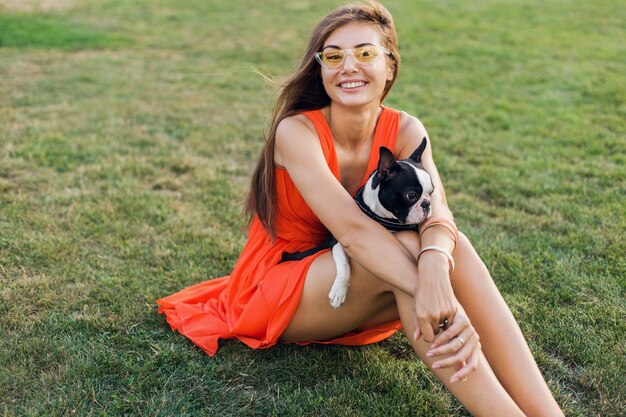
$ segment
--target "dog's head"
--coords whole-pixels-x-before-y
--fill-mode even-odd
[[[392,219],[404,224],[419,224],[429,216],[431,211],[430,197],[434,189],[431,177],[422,165],[421,158],[428,142],[425,136],[420,145],[411,155],[408,159],[396,160],[392,152],[387,148],[381,145],[378,167],[369,179],[363,191],[363,200],[374,213],[383,218]]]

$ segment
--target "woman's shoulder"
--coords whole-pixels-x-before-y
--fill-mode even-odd
[[[287,134],[288,136],[295,133],[301,133],[304,131],[308,131],[312,133],[316,133],[315,127],[313,122],[310,118],[305,115],[305,112],[301,112],[284,118],[278,123],[276,132],[277,138],[283,136]]]
[[[416,116],[412,115],[405,111],[385,106],[382,107],[387,110],[388,113],[393,113],[397,114],[399,127],[398,131],[398,135],[414,133],[418,132],[425,129],[422,123]]]
[[[415,116],[403,111],[398,110],[399,116],[399,134],[410,133],[414,133],[420,130],[425,130],[423,123]]]
[[[421,143],[422,138],[428,136],[425,128],[422,122],[416,117],[404,111],[399,111],[399,124],[395,153],[398,156],[409,154]]]
[[[276,128],[275,139],[275,153],[274,151],[275,164],[280,167],[285,167],[284,158],[291,153],[297,150],[305,150],[312,146],[316,147],[320,145],[316,129],[312,120],[303,113],[299,113],[284,118],[279,122]],[[293,138],[298,138],[298,140],[293,140]]]

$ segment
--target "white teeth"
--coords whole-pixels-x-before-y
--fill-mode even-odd
[[[358,82],[341,83],[340,86],[343,88],[356,88],[365,85],[365,82],[360,81]]]

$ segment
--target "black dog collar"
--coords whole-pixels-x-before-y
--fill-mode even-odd
[[[382,225],[387,229],[393,231],[398,231],[409,230],[418,231],[418,224],[414,224],[402,223],[395,219],[390,219],[384,218],[379,216],[371,210],[365,203],[362,197],[363,191],[367,184],[358,190],[355,196],[355,200],[363,212],[371,218]]]

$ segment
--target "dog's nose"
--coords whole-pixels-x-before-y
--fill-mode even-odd
[[[422,200],[421,207],[426,210],[430,208],[430,201],[428,200],[424,200],[423,202]]]

